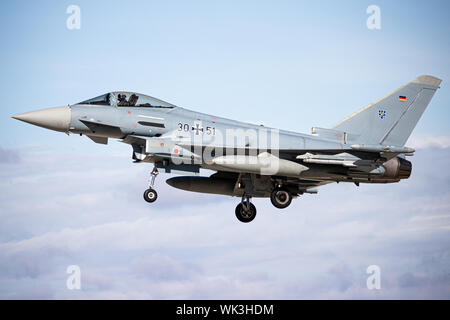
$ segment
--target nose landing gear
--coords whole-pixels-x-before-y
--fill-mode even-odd
[[[154,189],[150,188],[146,190],[145,189],[143,196],[145,200],[146,201],[150,203],[156,201],[157,197],[157,193]]]
[[[156,190],[153,189],[155,182],[156,177],[158,174],[159,173],[156,167],[155,165],[151,173],[151,177],[148,189],[144,191],[143,198],[144,196],[144,200],[150,203],[151,203],[157,200],[157,194]]]
[[[246,223],[250,222],[255,218],[256,214],[257,211],[255,206],[250,202],[251,197],[244,195],[242,198],[241,203],[238,204],[235,210],[235,213],[238,220],[244,223]]]

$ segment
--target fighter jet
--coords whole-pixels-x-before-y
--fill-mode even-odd
[[[278,209],[287,208],[293,199],[304,194],[315,194],[320,186],[334,182],[367,183],[394,183],[410,177],[413,164],[405,158],[414,154],[414,149],[405,146],[409,136],[441,83],[440,79],[425,75],[416,78],[393,92],[361,109],[330,128],[313,127],[311,134],[296,133],[227,119],[186,109],[146,95],[123,91],[111,92],[76,104],[34,111],[11,117],[38,126],[60,132],[84,135],[96,143],[107,144],[109,137],[131,145],[134,162],[153,163],[148,189],[144,192],[144,200],[152,204],[158,198],[154,186],[158,170],[185,175],[170,178],[166,181],[170,186],[188,191],[241,197],[234,214],[240,221],[247,223],[254,219],[257,211],[251,199],[255,197],[270,198],[271,203]],[[199,176],[200,168],[215,171],[211,176]]]

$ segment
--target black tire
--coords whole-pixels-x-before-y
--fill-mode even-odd
[[[148,188],[150,189],[145,190],[144,195],[143,193],[144,200],[150,203],[156,201],[157,197],[157,193],[154,189]]]
[[[281,188],[277,188],[273,190],[271,194],[270,199],[272,203],[276,208],[283,209],[287,207],[291,204],[292,198],[292,196],[289,191],[286,190]]]
[[[255,206],[251,203],[250,202],[249,209],[245,210],[243,205],[241,204],[243,203],[239,203],[236,208],[235,211],[236,216],[238,220],[244,223],[247,223],[252,221],[256,217],[256,213],[257,211]]]

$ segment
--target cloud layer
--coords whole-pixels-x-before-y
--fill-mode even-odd
[[[318,195],[307,195],[297,198],[287,210],[274,209],[267,199],[257,199],[258,216],[251,224],[242,224],[234,217],[234,208],[239,199],[197,194],[170,188],[163,181],[169,177],[161,173],[157,182],[159,200],[151,205],[142,200],[142,195],[151,168],[144,164],[134,164],[125,156],[89,155],[48,155],[40,153],[0,149],[1,153],[15,155],[0,163],[0,298],[61,298],[65,299],[92,298],[171,299],[196,298],[284,298],[288,299],[343,298],[450,298],[450,200],[450,175],[447,169],[450,148],[423,145],[413,158],[413,174],[409,180],[390,185],[373,185],[333,184],[321,188]],[[82,289],[71,291],[66,288],[66,267],[74,264],[80,266]],[[366,285],[368,265],[378,265],[381,269],[381,290],[367,290]]]

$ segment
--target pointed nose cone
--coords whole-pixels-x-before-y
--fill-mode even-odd
[[[60,107],[51,108],[29,112],[13,116],[12,118],[32,124],[38,126],[49,129],[62,132],[68,132],[70,124],[71,112],[70,107],[66,106]]]

